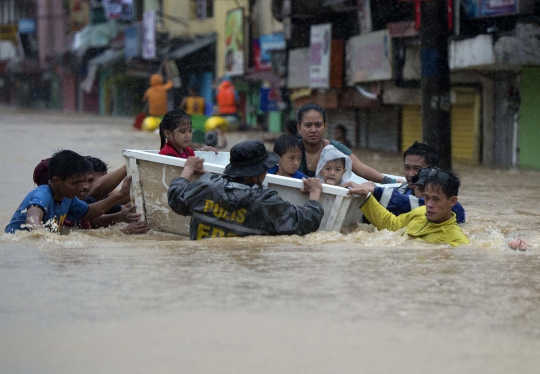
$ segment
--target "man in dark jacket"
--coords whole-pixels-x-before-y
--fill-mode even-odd
[[[277,164],[280,159],[272,152],[268,152],[261,141],[246,140],[232,147],[230,154],[230,164],[225,168],[224,175],[206,173],[196,181],[190,182],[195,173],[204,173],[203,158],[191,157],[187,159],[182,174],[171,182],[168,193],[169,203],[172,210],[181,215],[191,215],[190,237],[194,240],[216,237],[226,237],[256,235],[304,235],[318,230],[324,212],[322,206],[319,202],[322,186],[317,178],[303,179],[304,185],[302,192],[309,194],[309,200],[302,206],[293,204],[280,198],[276,191],[262,185],[268,170]]]

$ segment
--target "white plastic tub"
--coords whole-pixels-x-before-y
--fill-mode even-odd
[[[159,155],[157,151],[124,150],[123,154],[125,158],[128,175],[132,175],[132,199],[137,206],[137,212],[142,213],[142,218],[154,230],[189,236],[189,225],[191,217],[181,216],[175,213],[169,208],[167,195],[170,182],[174,178],[180,175],[186,160],[167,156]],[[347,195],[347,189],[338,186],[324,185],[320,201],[325,211],[319,230],[324,231],[340,231],[348,226],[355,225],[363,217],[359,208],[364,199],[360,197]],[[276,191],[282,198],[296,204],[304,205],[308,197],[299,190],[304,185],[301,180],[274,175],[267,175],[263,183]],[[204,166],[207,171],[222,174],[225,167],[229,162],[229,152],[221,152],[217,154],[211,152],[195,152],[197,156],[205,158]],[[357,183],[362,181],[356,178]]]

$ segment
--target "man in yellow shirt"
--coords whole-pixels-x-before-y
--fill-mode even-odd
[[[196,88],[190,87],[188,90],[188,96],[183,99],[180,105],[180,109],[184,110],[190,115],[196,114],[203,115],[205,114],[205,102],[204,98],[198,95]]]
[[[351,188],[348,194],[355,194],[368,197],[361,209],[366,218],[378,229],[387,229],[394,232],[406,226],[406,233],[413,238],[420,238],[432,243],[445,243],[455,246],[469,243],[469,239],[462,231],[456,221],[456,215],[451,208],[457,203],[460,180],[452,171],[446,171],[436,168],[431,168],[430,172],[420,174],[413,183],[417,185],[423,185],[425,189],[424,195],[425,205],[397,217],[385,208],[371,195],[375,185],[364,184],[360,185],[348,181],[344,186]]]

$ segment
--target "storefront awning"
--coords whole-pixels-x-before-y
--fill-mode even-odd
[[[217,38],[215,33],[213,33],[200,38],[173,51],[167,57],[171,59],[177,60],[181,59],[201,49],[216,43]]]
[[[89,60],[88,65],[89,67],[93,65],[98,66],[109,66],[114,64],[118,62],[124,58],[124,50],[118,50],[108,49],[101,54]]]
[[[98,70],[100,66],[110,66],[120,61],[124,58],[124,50],[118,50],[108,49],[101,54],[93,58],[88,61],[88,74],[84,80],[80,84],[82,89],[87,93],[91,92]]]

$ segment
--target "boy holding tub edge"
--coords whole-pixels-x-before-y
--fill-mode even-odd
[[[63,226],[66,219],[74,221],[82,220],[91,221],[109,210],[114,206],[129,198],[131,177],[126,178],[120,190],[102,200],[90,205],[76,198],[86,180],[87,175],[90,171],[90,167],[82,156],[70,150],[63,150],[54,154],[49,162],[48,168],[49,180],[47,184],[36,187],[26,196],[14,214],[10,222],[5,229],[5,233],[14,233],[21,230],[29,231],[42,228],[47,228],[54,232],[59,232]]]

